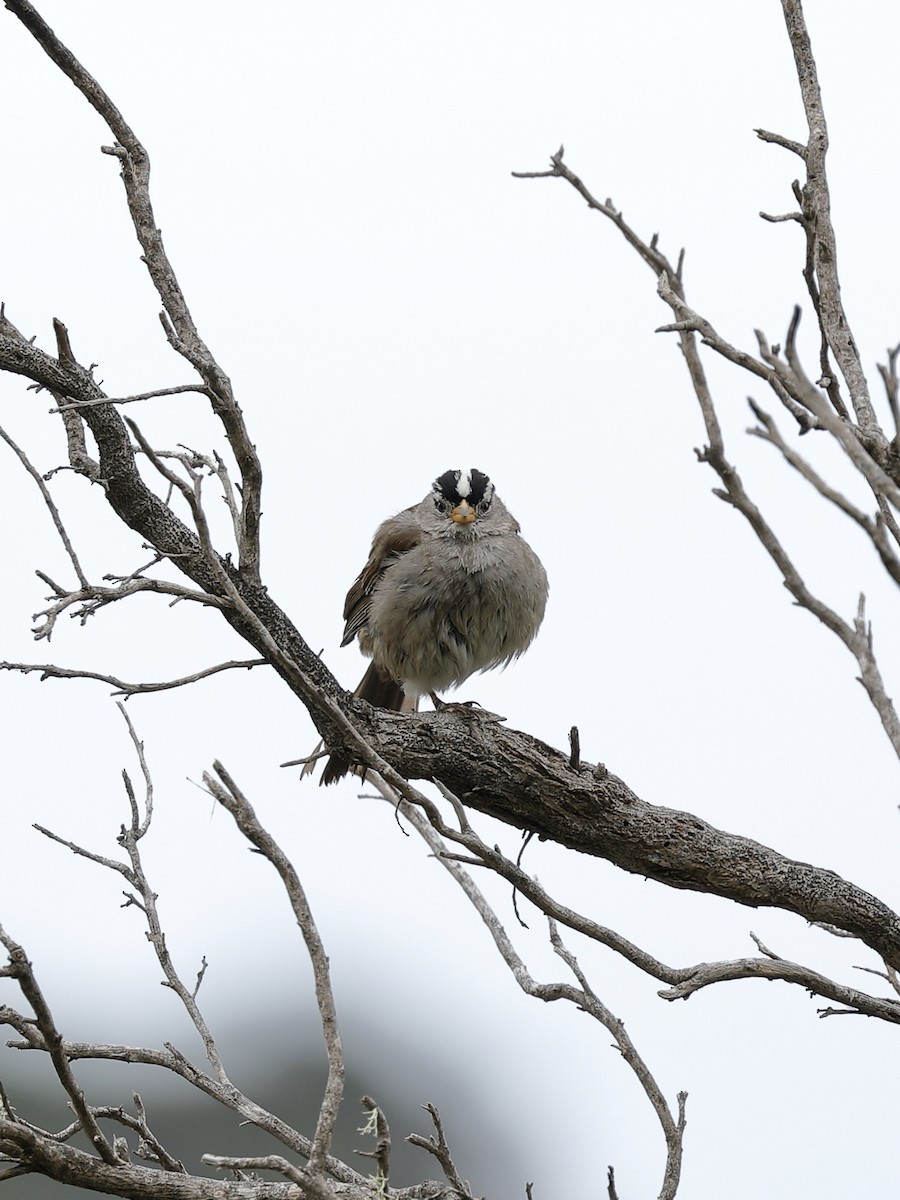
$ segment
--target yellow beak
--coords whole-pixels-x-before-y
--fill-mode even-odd
[[[477,512],[466,500],[462,500],[459,504],[452,509],[449,515],[454,522],[462,525],[466,525],[474,522],[477,516]]]

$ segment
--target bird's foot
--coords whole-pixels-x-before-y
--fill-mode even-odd
[[[443,700],[434,692],[430,692],[429,696],[437,713],[443,713],[448,712],[470,717],[476,717],[481,720],[498,723],[505,722],[505,717],[487,710],[476,701],[458,701],[448,702]]]
[[[471,710],[476,707],[481,707],[477,700],[448,702],[441,699],[435,691],[427,693],[436,711],[453,710]]]

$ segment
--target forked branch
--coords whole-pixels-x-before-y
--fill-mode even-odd
[[[827,429],[872,490],[880,512],[873,518],[851,505],[783,441],[757,405],[764,436],[782,449],[787,461],[805,475],[821,495],[851,517],[873,545],[892,580],[900,584],[900,564],[887,536],[900,536],[892,508],[900,511],[900,457],[877,423],[869,397],[868,386],[841,299],[825,163],[828,138],[813,58],[799,0],[782,0],[810,130],[806,148],[761,130],[759,135],[800,155],[807,167],[807,183],[798,196],[803,205],[802,224],[807,236],[807,277],[818,317],[824,350],[820,386],[811,384],[799,361],[794,342],[799,314],[795,309],[789,332],[786,362],[759,336],[759,357],[733,345],[719,334],[711,322],[686,303],[681,256],[675,269],[659,248],[656,235],[647,243],[626,224],[610,200],[600,203],[563,161],[562,148],[552,156],[549,172],[514,173],[522,178],[551,177],[564,179],[591,207],[611,221],[657,275],[657,291],[676,319],[659,330],[677,333],[710,441],[697,456],[715,470],[724,487],[715,493],[743,515],[780,572],[794,600],[834,633],[856,659],[862,682],[894,750],[900,758],[900,721],[875,660],[871,631],[860,612],[848,621],[808,589],[797,567],[726,456],[722,430],[697,346],[697,338],[735,365],[764,381],[798,422],[802,434],[811,429]],[[848,387],[857,423],[849,421],[834,372],[827,364],[828,353],[833,354]],[[890,367],[882,372],[891,398]]]
[[[591,988],[572,954],[563,944],[554,919],[548,921],[551,944],[576,977],[580,988],[564,983],[540,983],[534,978],[515,948],[505,928],[483,893],[455,855],[449,853],[443,837],[451,833],[433,804],[424,797],[402,798],[377,777],[372,780],[382,796],[398,808],[460,888],[480,917],[519,987],[528,995],[546,1002],[567,1001],[593,1017],[611,1033],[622,1056],[640,1083],[662,1127],[667,1149],[666,1165],[659,1200],[673,1200],[680,1178],[686,1093],[678,1093],[678,1117],[673,1116],[658,1084],[626,1032],[622,1021],[611,1013]],[[430,1150],[442,1162],[449,1181],[458,1189],[464,1186],[452,1166],[436,1113],[429,1106],[438,1134],[437,1140],[412,1137],[406,1139]],[[464,828],[460,840],[472,847],[487,847],[475,836],[458,802],[453,806]],[[499,851],[484,856],[485,862],[499,856]]]
[[[164,309],[163,325],[170,344],[197,370],[234,453],[242,478],[242,502],[239,544],[240,564],[248,579],[259,581],[259,543],[260,499],[262,476],[260,464],[228,378],[200,335],[165,249],[155,220],[149,190],[150,163],[147,152],[123,116],[102,87],[60,41],[28,0],[6,0],[6,6],[21,21],[52,61],[60,68],[108,125],[116,144],[103,150],[119,159],[128,206],[147,269]]]
[[[328,1062],[328,1077],[309,1158],[309,1172],[314,1175],[324,1171],[343,1091],[344,1068],[342,1047],[330,977],[329,962],[303,888],[296,870],[275,840],[261,824],[248,800],[221,763],[215,762],[214,767],[215,774],[204,773],[204,783],[221,806],[231,815],[239,829],[251,843],[273,866],[284,884],[292,910],[305,942],[313,970],[316,994]]]
[[[808,138],[805,150],[806,182],[800,192],[809,246],[807,280],[820,324],[824,347],[830,350],[847,385],[860,432],[867,443],[872,439],[884,450],[883,437],[872,407],[867,380],[842,300],[837,265],[837,244],[831,217],[830,193],[827,179],[826,160],[829,141],[816,64],[800,0],[781,0],[808,126]],[[823,376],[828,380],[827,391],[833,386],[833,377],[823,348]]]

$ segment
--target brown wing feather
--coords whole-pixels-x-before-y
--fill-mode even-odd
[[[410,508],[384,524],[376,531],[367,563],[347,593],[343,613],[346,622],[341,645],[347,646],[366,624],[371,606],[372,594],[388,566],[399,557],[420,543],[422,536],[421,528],[411,519],[416,508]]]

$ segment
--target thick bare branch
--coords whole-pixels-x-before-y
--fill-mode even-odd
[[[440,859],[484,867],[500,875],[550,919],[606,946],[648,975],[671,986],[658,994],[668,1000],[687,998],[695,991],[715,983],[756,978],[787,982],[890,1023],[900,1024],[900,1002],[871,995],[837,982],[806,966],[769,955],[763,959],[745,958],[720,962],[703,962],[686,967],[669,966],[619,933],[566,906],[554,898],[516,863],[505,857],[496,846],[490,846],[479,837],[466,818],[459,831],[449,827],[432,806],[425,813],[431,827],[438,836],[469,851],[469,857],[430,847]],[[372,780],[381,795],[391,803],[396,805],[396,795],[374,775]],[[440,788],[456,812],[464,812],[457,798],[445,788]],[[846,937],[844,932],[830,927],[830,931]],[[401,811],[408,816],[408,804]]]
[[[900,917],[878,899],[828,870],[787,858],[755,841],[719,830],[692,814],[645,803],[613,773],[584,761],[576,772],[569,765],[569,755],[495,722],[479,722],[477,713],[433,713],[399,714],[359,708],[359,723],[405,778],[440,779],[466,806],[588,854],[609,859],[621,868],[675,887],[711,893],[754,907],[779,907],[813,921],[823,920],[853,933],[894,966],[900,965]],[[523,788],[524,780],[540,780],[540,785]]]
[[[751,905],[772,904],[849,929],[894,965],[900,965],[900,928],[895,915],[853,886],[813,867],[788,863],[774,852],[754,844],[749,856],[736,849],[747,841],[701,825],[705,849],[699,860],[688,852],[679,827],[694,827],[695,817],[646,806],[645,837],[622,836],[620,797],[629,790],[620,781],[594,780],[588,766],[577,772],[557,764],[555,752],[529,738],[489,723],[481,723],[476,737],[461,735],[471,722],[459,714],[395,715],[347,698],[267,592],[251,585],[224,563],[213,572],[195,537],[141,480],[123,422],[112,408],[102,407],[85,412],[99,447],[110,500],[123,519],[206,590],[219,597],[226,579],[230,602],[222,610],[233,627],[247,639],[305,701],[330,745],[346,749],[349,757],[383,771],[394,766],[414,778],[440,778],[469,804],[522,828],[528,828],[671,885],[713,892]],[[61,368],[57,361],[17,339],[0,337],[0,359],[57,387],[62,394],[95,399],[99,388],[81,367]],[[691,351],[690,333],[681,335],[696,386],[706,386],[697,356]],[[545,780],[540,803],[533,803],[520,780],[535,777]],[[601,821],[558,819],[561,815],[579,811],[584,803]],[[771,873],[779,884],[774,888],[760,885]],[[820,881],[812,890],[805,881],[807,875]],[[714,421],[708,391],[705,412]],[[621,800],[630,811],[637,798]]]
[[[8,1154],[21,1154],[33,1170],[65,1185],[118,1196],[131,1200],[223,1200],[298,1200],[303,1196],[296,1184],[254,1181],[232,1181],[225,1185],[219,1180],[132,1165],[117,1159],[110,1163],[77,1148],[40,1135],[23,1123],[0,1118],[0,1150]]]

